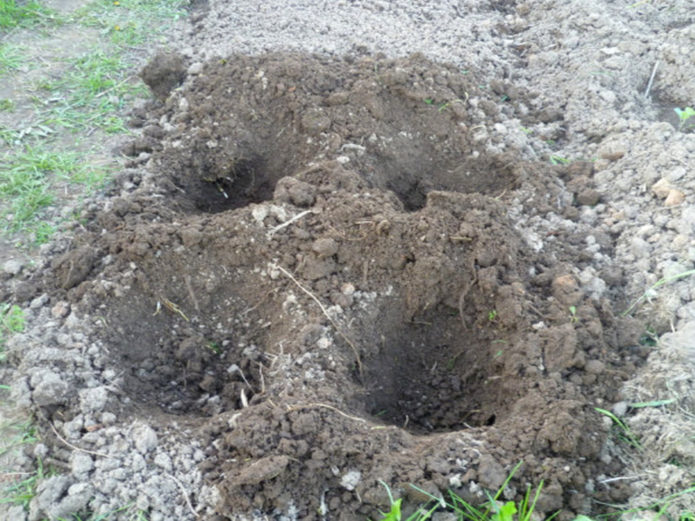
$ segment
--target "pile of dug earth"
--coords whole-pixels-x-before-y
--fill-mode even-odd
[[[404,501],[405,512],[449,491],[476,505],[502,487],[501,500],[519,500],[529,487],[544,483],[535,508],[540,519],[557,511],[560,521],[643,505],[686,489],[693,482],[693,339],[693,259],[695,136],[677,122],[662,121],[673,107],[695,102],[695,79],[678,73],[691,58],[695,24],[689,1],[673,1],[668,11],[650,2],[499,2],[336,2],[330,6],[307,1],[284,3],[213,2],[195,7],[185,46],[154,57],[141,74],[158,99],[134,112],[131,122],[140,134],[124,150],[130,165],[84,213],[86,224],[53,242],[36,272],[13,280],[15,300],[27,307],[28,331],[10,341],[10,355],[20,371],[12,389],[17,402],[35,413],[44,441],[37,454],[59,464],[63,472],[40,483],[29,519],[131,508],[108,519],[126,519],[137,509],[151,520],[334,519],[361,521],[389,509],[388,491]],[[673,282],[628,309],[647,288],[664,277]],[[611,419],[598,408],[623,418],[631,437],[618,437]],[[692,507],[693,495],[681,494],[670,502],[672,510]],[[646,329],[658,336],[670,330],[655,347]]]

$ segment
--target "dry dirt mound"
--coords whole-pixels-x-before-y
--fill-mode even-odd
[[[25,385],[40,413],[65,437],[84,447],[107,446],[114,433],[97,416],[107,411],[117,426],[143,421],[161,437],[202,447],[205,496],[194,493],[191,507],[213,519],[241,518],[252,512],[308,518],[363,519],[388,505],[381,479],[413,506],[424,499],[409,483],[436,494],[449,489],[477,503],[485,498],[480,488],[497,489],[518,460],[525,463],[504,497],[519,497],[529,483],[546,482],[537,510],[544,514],[560,509],[562,518],[599,511],[593,500],[619,501],[629,492],[618,484],[602,488],[594,478],[621,470],[604,450],[607,428],[593,407],[617,402],[619,387],[640,361],[629,321],[615,318],[608,302],[587,298],[570,272],[580,262],[572,245],[582,240],[559,228],[542,253],[531,249],[508,216],[508,206],[522,199],[530,216],[556,212],[573,219],[578,212],[557,181],[568,169],[524,162],[479,134],[517,95],[510,86],[498,85],[505,95],[478,89],[473,75],[421,59],[334,61],[303,56],[274,54],[253,58],[237,56],[207,64],[163,103],[136,119],[145,136],[128,147],[135,166],[148,161],[149,173],[122,177],[120,196],[110,198],[50,266],[41,288],[65,303],[52,311],[58,327],[78,328],[94,342],[89,350],[66,346],[69,357],[24,357]],[[97,489],[115,467],[97,464],[87,475]],[[186,469],[172,458],[161,468],[185,482]],[[579,193],[590,185],[591,165],[575,164],[585,175],[574,186]],[[141,429],[132,442],[144,455],[153,448]],[[104,389],[99,412],[84,403],[95,389]],[[128,472],[138,472],[125,456],[110,452]],[[46,377],[55,389],[76,388],[81,392],[46,393]],[[150,497],[147,508],[173,516]],[[179,498],[178,520],[191,516]],[[18,291],[29,299],[35,290],[29,283]]]

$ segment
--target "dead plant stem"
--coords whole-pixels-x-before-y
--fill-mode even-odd
[[[288,271],[278,264],[277,268],[297,286],[301,290],[311,298],[317,304],[324,315],[329,321],[338,334],[351,348],[355,357],[360,375],[362,375],[362,365],[358,350],[354,343],[353,343],[341,329],[337,323],[329,314],[325,307],[318,298],[311,291],[306,288]]]

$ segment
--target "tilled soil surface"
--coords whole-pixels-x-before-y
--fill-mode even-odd
[[[57,242],[41,268],[13,288],[18,301],[28,303],[36,329],[11,341],[11,356],[23,374],[13,387],[20,403],[36,411],[53,445],[44,449],[71,472],[45,480],[32,508],[33,519],[86,511],[103,512],[132,502],[156,519],[364,519],[388,508],[387,485],[409,510],[448,489],[476,504],[485,501],[484,489],[497,490],[517,462],[524,461],[502,498],[519,499],[530,485],[545,482],[536,507],[541,516],[560,510],[560,520],[605,512],[605,505],[625,502],[636,492],[630,479],[611,479],[631,472],[630,460],[596,407],[626,412],[625,399],[660,397],[668,382],[638,376],[652,348],[644,341],[645,321],[621,315],[633,295],[624,286],[637,284],[620,251],[632,240],[617,196],[607,192],[614,162],[631,157],[626,135],[602,142],[599,161],[540,160],[527,141],[509,136],[512,115],[520,115],[549,139],[569,139],[562,113],[508,79],[489,79],[481,68],[442,65],[418,54],[405,58],[353,54],[345,58],[277,51],[255,55],[231,54],[188,65],[180,54],[158,54],[142,73],[158,99],[132,116],[142,135],[123,149],[132,162],[105,198],[92,204],[83,228]],[[652,321],[660,333],[673,314]],[[512,6],[496,2],[495,12],[511,14]],[[577,143],[592,141],[587,125]],[[686,356],[674,348],[673,368]],[[533,15],[519,5],[516,16]],[[637,391],[625,392],[628,379]],[[687,383],[677,393],[687,397]]]
[[[435,494],[448,488],[477,501],[484,497],[479,487],[498,489],[508,468],[523,459],[525,480],[546,482],[538,511],[586,512],[592,498],[615,502],[626,497],[624,489],[589,490],[590,477],[620,470],[600,458],[607,431],[592,407],[616,401],[619,386],[641,357],[632,348],[631,323],[584,295],[570,267],[581,259],[570,245],[582,239],[558,232],[565,247],[537,254],[516,233],[505,209],[521,190],[540,194],[527,200],[537,214],[555,210],[545,201],[569,168],[531,163],[477,149],[473,127],[479,123],[462,101],[475,98],[495,118],[495,104],[462,73],[420,58],[332,63],[297,55],[276,55],[257,58],[231,57],[224,63],[209,63],[186,89],[135,122],[144,126],[144,136],[127,150],[152,152],[153,175],[145,176],[128,197],[115,197],[88,219],[88,232],[76,235],[66,251],[52,261],[43,288],[85,318],[99,322],[90,332],[104,349],[95,349],[89,373],[61,379],[67,389],[86,388],[92,378],[108,393],[100,409],[164,424],[183,418],[206,454],[201,466],[205,479],[220,491],[217,513],[294,511],[304,520],[320,514],[365,517],[386,504],[381,479],[400,492],[413,494],[408,482]],[[93,422],[68,393],[53,393],[42,406],[50,423]],[[524,483],[514,482],[509,496],[524,492]],[[570,217],[578,215],[570,200],[563,209]],[[591,164],[574,165],[591,174]]]

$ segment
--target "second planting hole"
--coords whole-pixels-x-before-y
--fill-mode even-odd
[[[439,308],[426,316],[405,324],[401,324],[381,334],[376,354],[364,360],[364,392],[362,403],[366,413],[375,421],[395,425],[417,434],[451,431],[494,424],[505,406],[495,384],[502,344],[490,343],[465,330],[455,310]],[[387,319],[381,323],[394,323]]]

